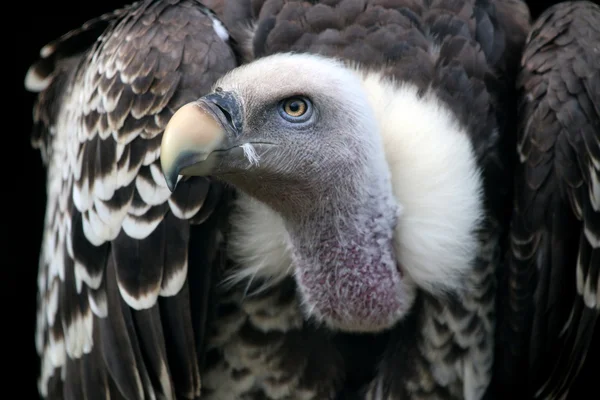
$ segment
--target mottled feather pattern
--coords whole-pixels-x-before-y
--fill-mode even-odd
[[[86,51],[103,31],[107,28],[111,21],[126,13],[130,9],[129,5],[122,8],[114,10],[87,21],[79,27],[72,30],[66,33],[59,38],[45,45],[40,51],[41,58],[32,65],[27,72],[25,79],[25,85],[28,90],[35,92],[43,92],[48,86],[52,82],[60,76],[61,64],[64,64],[64,57],[72,57],[79,53]],[[33,138],[34,146],[40,145],[36,141],[41,139],[43,134],[38,135],[34,134]],[[43,113],[49,110],[45,107],[35,107],[36,112],[41,112]],[[44,104],[44,101],[37,104]]]
[[[515,117],[501,105],[512,96],[513,64],[508,53],[519,53],[529,25],[521,3],[516,1],[330,0],[320,2],[285,0],[207,1],[231,32],[234,42],[224,43],[214,16],[193,0],[143,1],[101,19],[108,27],[98,40],[77,42],[78,32],[64,36],[74,53],[55,53],[49,86],[40,93],[35,113],[38,126],[34,135],[48,164],[48,205],[39,277],[38,350],[42,356],[41,393],[50,398],[104,397],[117,398],[197,398],[201,392],[207,399],[326,399],[364,397],[371,399],[420,398],[480,399],[490,379],[498,244],[503,233],[499,224],[509,195],[497,181],[509,177],[508,161],[490,150],[510,141]],[[360,337],[330,332],[302,316],[293,280],[287,279],[253,290],[259,281],[223,287],[218,284],[228,273],[244,267],[225,253],[230,231],[222,224],[229,202],[229,189],[202,177],[180,181],[174,194],[169,194],[158,163],[161,134],[172,113],[180,106],[205,94],[218,77],[234,67],[236,58],[246,61],[282,51],[312,52],[337,57],[416,85],[423,94],[430,86],[467,129],[482,170],[490,215],[480,232],[481,247],[465,291],[439,298],[420,292],[412,314],[390,332]]]
[[[293,280],[288,278],[281,283],[255,294],[245,296],[245,285],[222,292],[214,324],[211,328],[207,348],[207,366],[203,376],[206,399],[264,398],[275,399],[326,399],[333,398],[342,386],[344,374],[341,356],[329,334],[316,328],[311,328],[309,323],[305,322],[299,305]]]
[[[598,329],[597,322],[600,311],[600,209],[598,200],[600,180],[600,55],[598,51],[600,10],[597,5],[585,1],[557,5],[545,11],[532,28],[522,57],[520,74],[517,82],[521,95],[519,107],[522,116],[518,132],[519,165],[516,173],[517,187],[509,253],[509,298],[505,308],[506,324],[501,332],[505,335],[506,347],[502,357],[506,382],[521,388],[526,398],[560,399],[566,396],[584,361],[592,340]]]
[[[162,132],[172,113],[183,104],[207,92],[216,79],[234,66],[233,53],[214,29],[212,14],[195,1],[147,2],[131,5],[127,12],[114,12],[106,30],[87,52],[55,56],[56,67],[49,85],[39,96],[35,116],[38,132],[35,144],[52,151],[45,151],[48,167],[48,201],[39,276],[38,351],[42,357],[41,393],[52,398],[69,393],[77,399],[87,395],[138,398],[144,396],[173,398],[175,393],[189,399],[198,396],[200,388],[198,366],[194,353],[195,341],[189,312],[187,282],[189,225],[196,215],[202,214],[205,222],[216,205],[214,201],[203,207],[212,182],[202,178],[183,181],[172,195],[166,186],[158,160]],[[171,321],[160,314],[167,305],[158,296],[175,296],[168,302],[177,303],[181,321]],[[80,29],[62,39],[75,44]],[[213,256],[204,253],[200,262],[211,264]],[[100,363],[93,369],[83,367],[90,362]],[[170,370],[174,365],[179,376],[172,378]],[[60,41],[50,47],[61,48]]]
[[[475,263],[476,273],[469,276],[470,287],[476,288],[473,292],[449,296],[445,298],[437,298],[422,292],[411,317],[394,329],[382,362],[381,372],[370,385],[366,398],[373,399],[419,398],[424,399],[471,399],[482,398],[486,391],[491,377],[493,365],[493,339],[495,306],[494,295],[496,288],[495,274],[499,260],[494,238],[489,238],[481,249]],[[416,336],[411,333],[413,329],[420,333]],[[402,381],[396,378],[400,375],[404,377]]]

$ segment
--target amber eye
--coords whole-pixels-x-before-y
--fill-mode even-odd
[[[301,122],[305,121],[310,117],[311,105],[308,99],[301,97],[297,96],[295,97],[291,97],[282,101],[280,104],[280,113],[282,117],[291,122]]]
[[[305,101],[299,98],[292,98],[284,101],[284,111],[292,117],[299,117],[303,115],[306,111],[308,107]]]

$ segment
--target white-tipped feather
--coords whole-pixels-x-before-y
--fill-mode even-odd
[[[158,162],[154,162],[156,163],[150,164],[149,169],[153,180],[156,185],[163,188],[168,188],[166,181],[162,172],[162,170]]]
[[[101,318],[107,317],[108,313],[108,307],[106,293],[102,290],[97,293],[93,295],[88,290],[88,297],[90,308],[94,314]]]
[[[74,263],[74,273],[77,278],[86,283],[86,285],[94,289],[96,289],[101,285],[103,277],[103,273],[99,272],[93,276],[89,274],[89,270],[86,266],[79,262],[75,260]]]
[[[176,295],[180,291],[184,284],[187,277],[188,265],[187,258],[183,265],[179,267],[175,268],[175,273],[167,277],[163,277],[161,288],[159,294],[165,297],[172,296]]]
[[[82,212],[90,208],[93,204],[93,199],[90,192],[89,187],[89,182],[87,177],[80,182],[74,185],[73,186],[73,200],[74,204],[78,211]]]
[[[40,304],[37,310],[36,315],[36,326],[46,326],[47,317],[46,310],[46,301],[39,301]],[[36,329],[35,334],[35,342],[36,350],[40,355],[44,348],[45,344],[45,340],[44,333],[40,329]]]
[[[108,241],[116,238],[119,232],[123,220],[127,214],[129,205],[131,201],[131,199],[123,206],[118,209],[111,207],[103,201],[96,198],[94,201],[94,208],[89,211],[90,215],[92,214],[96,215],[106,228],[106,236],[104,239]]]
[[[44,90],[48,87],[52,80],[52,75],[44,77],[40,75],[37,71],[35,66],[33,66],[28,69],[24,82],[24,85],[27,90],[31,92],[36,92],[34,93],[40,92]]]
[[[600,248],[600,236],[598,236],[590,229],[585,224],[584,229],[584,234],[586,238],[590,244],[593,249],[595,249]]]
[[[195,207],[189,208],[182,208],[178,206],[176,202],[169,197],[168,202],[170,209],[177,218],[184,219],[188,219],[192,217],[199,211],[203,204],[201,203],[195,204]]]
[[[144,215],[148,212],[152,206],[143,202],[135,203],[132,202],[129,207],[128,212],[128,216],[140,217]]]
[[[156,147],[155,149],[147,149],[147,150],[142,161],[142,165],[147,166],[148,166],[155,162],[159,159],[160,155],[160,147]],[[155,134],[151,134],[146,136],[151,137],[155,136]],[[145,131],[140,134],[143,138]],[[158,126],[158,121],[157,124]]]
[[[94,199],[106,200],[110,200],[113,196],[117,188],[117,173],[116,168],[113,164],[113,167],[106,176],[96,176],[93,187],[93,191]]]
[[[145,238],[153,232],[155,228],[159,225],[162,220],[162,216],[155,218],[157,219],[149,220],[145,217],[138,218],[134,215],[128,214],[123,221],[122,228],[128,236],[134,239],[138,239],[140,240]]]
[[[584,286],[583,295],[584,302],[587,307],[591,309],[597,308],[598,304],[597,303],[597,299],[595,290],[594,286],[595,282],[593,282],[593,275],[589,272]]]
[[[66,352],[70,359],[77,359],[91,351],[92,347],[93,314],[90,309],[87,309],[83,315],[78,313],[74,317],[66,327],[65,331]]]
[[[49,352],[45,352],[41,357],[42,358],[41,363],[41,369],[39,377],[37,386],[40,393],[44,398],[48,395],[48,391],[47,382],[52,376],[54,372],[54,367],[49,356]]]
[[[593,158],[593,156],[589,156],[592,160],[593,166],[590,166],[590,182],[589,193],[591,205],[596,212],[600,212],[600,161]]]
[[[95,246],[99,246],[105,242],[107,237],[110,237],[108,228],[97,216],[95,212],[90,212],[82,215],[83,227],[83,231],[87,239]]]
[[[49,326],[53,326],[55,324],[58,307],[59,299],[59,288],[60,284],[58,280],[54,279],[51,285],[49,285],[48,291],[46,294],[46,316]]]
[[[155,304],[158,297],[159,292],[159,288],[152,288],[149,292],[141,294],[135,297],[128,293],[126,289],[122,287],[121,282],[117,279],[119,291],[124,301],[131,307],[136,310],[142,310],[147,309],[151,307]]]
[[[142,200],[146,203],[152,205],[156,205],[163,204],[170,197],[171,193],[166,186],[158,186],[154,180],[150,181],[141,175],[138,175],[135,181],[135,185],[138,192]],[[161,180],[165,180],[161,176]]]
[[[48,335],[48,341],[47,346],[49,347],[50,359],[54,367],[58,367],[64,364],[66,360],[66,353],[64,340],[62,337],[57,339],[51,331]]]

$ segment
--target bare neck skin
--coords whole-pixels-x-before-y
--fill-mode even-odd
[[[303,192],[301,203],[295,205],[294,210],[287,209],[283,216],[291,240],[296,277],[306,312],[333,327],[351,331],[374,331],[386,328],[398,319],[406,310],[407,305],[401,289],[401,276],[395,257],[393,239],[399,208],[393,196],[389,175],[375,166],[364,169],[364,174],[353,174],[342,170],[333,185],[315,185],[314,193]],[[276,209],[281,207],[276,204],[271,204]]]

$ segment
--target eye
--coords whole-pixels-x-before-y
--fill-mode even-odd
[[[299,98],[292,98],[284,101],[283,108],[284,106],[284,112],[290,116],[296,118],[302,116],[306,112],[308,107],[306,103],[303,99]]]
[[[304,97],[296,96],[285,99],[280,103],[279,110],[281,116],[285,119],[290,122],[303,122],[309,119],[311,115],[312,111],[312,107],[310,101]]]

